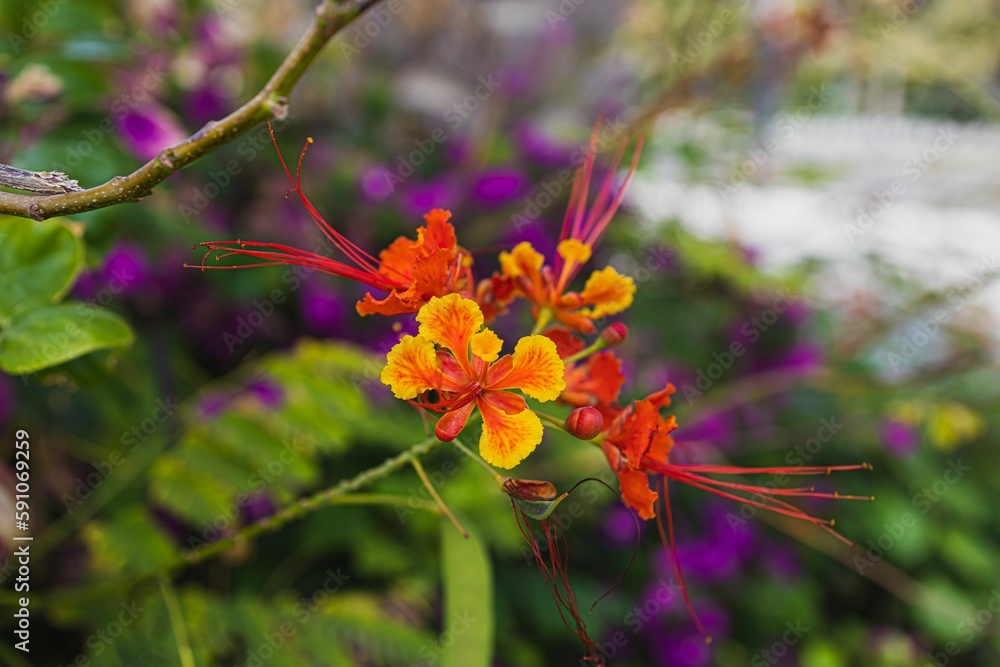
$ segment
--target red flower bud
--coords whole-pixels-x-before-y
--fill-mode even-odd
[[[599,338],[604,342],[607,347],[614,347],[623,343],[626,339],[628,335],[628,328],[623,323],[617,322],[612,324],[602,331]]]
[[[589,440],[595,437],[601,433],[604,427],[604,420],[602,415],[596,408],[587,406],[573,410],[565,420],[566,431],[578,439],[585,440]]]

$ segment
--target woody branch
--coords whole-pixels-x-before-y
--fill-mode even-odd
[[[0,185],[35,192],[40,194],[24,194],[0,192],[0,213],[39,220],[89,211],[129,202],[136,202],[151,194],[154,188],[172,174],[205,155],[237,138],[262,121],[287,117],[288,95],[331,38],[379,0],[324,0],[316,10],[316,16],[304,34],[261,91],[239,108],[220,121],[212,121],[192,136],[173,146],[163,148],[156,157],[131,174],[114,178],[102,185],[86,189],[74,189],[75,183],[63,174],[44,172],[30,172],[3,165],[0,171]]]

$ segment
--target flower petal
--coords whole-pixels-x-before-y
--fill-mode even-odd
[[[391,388],[396,398],[407,400],[414,398],[421,393],[438,386],[441,377],[434,345],[428,340],[420,336],[405,336],[387,354],[387,364],[381,374],[381,381]]]
[[[530,410],[526,409],[516,414],[508,414],[494,407],[480,397],[477,402],[483,421],[483,430],[480,442],[480,453],[487,462],[497,467],[506,469],[513,468],[532,452],[542,439],[543,428],[540,419]]]
[[[529,396],[541,401],[550,401],[556,399],[565,388],[565,365],[558,355],[555,343],[547,337],[540,335],[531,335],[523,338],[515,345],[510,371],[494,381],[491,373],[490,384],[487,388],[491,390],[512,389],[519,389]]]
[[[588,279],[583,290],[580,295],[585,304],[595,306],[586,313],[591,319],[596,319],[623,311],[631,305],[636,288],[632,278],[620,275],[614,268],[609,266],[599,271],[595,271]]]
[[[450,350],[463,367],[468,364],[468,347],[470,339],[483,326],[484,320],[482,312],[476,302],[462,297],[458,294],[450,294],[443,297],[435,297],[422,307],[415,318],[420,323],[419,335]]]
[[[544,262],[544,257],[535,250],[529,242],[520,242],[509,252],[501,252],[499,256],[501,271],[505,276],[512,278],[523,275],[531,277],[539,272]]]
[[[464,428],[468,419],[476,405],[475,401],[469,400],[467,404],[463,406],[445,413],[438,421],[435,427],[435,434],[438,439],[443,442],[452,442]]]
[[[457,240],[453,226],[448,221],[451,217],[451,211],[439,209],[433,209],[423,216],[428,226],[418,228],[418,241],[428,252],[438,249],[447,249],[454,250],[457,245]]]
[[[517,414],[528,408],[524,398],[511,392],[505,391],[486,391],[479,398],[492,406],[508,414]]]
[[[624,502],[630,507],[636,510],[642,519],[647,520],[655,517],[655,510],[654,505],[659,496],[656,492],[652,491],[649,486],[647,474],[638,470],[626,467],[625,469],[617,473]]]
[[[591,247],[577,239],[569,238],[558,244],[557,251],[567,262],[572,262],[585,263],[590,259],[592,252]]]
[[[503,342],[494,331],[487,328],[471,337],[471,349],[473,353],[485,362],[494,362],[499,356]]]

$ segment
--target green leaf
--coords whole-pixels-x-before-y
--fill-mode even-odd
[[[14,319],[0,337],[0,368],[11,374],[25,374],[51,367],[76,358],[93,351],[129,345],[133,342],[133,335],[127,324],[118,316],[110,312],[75,302],[41,308],[24,313]]]
[[[528,500],[512,497],[513,503],[527,516],[535,520],[540,521],[547,519],[570,494],[565,493],[552,500],[540,501]]]
[[[493,581],[490,561],[484,548],[476,534],[470,530],[468,538],[464,538],[449,521],[441,519],[443,557],[442,562],[445,599],[444,610],[443,633],[440,643],[444,649],[442,667],[488,667],[492,664],[494,633]]]
[[[29,308],[56,303],[68,292],[83,264],[84,250],[80,235],[64,222],[53,220],[37,222],[20,218],[0,218],[0,326],[6,326],[17,313]]]

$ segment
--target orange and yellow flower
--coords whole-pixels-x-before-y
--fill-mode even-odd
[[[441,441],[451,441],[462,431],[474,409],[478,408],[483,420],[483,430],[480,440],[480,453],[487,462],[501,468],[513,468],[532,452],[542,439],[543,428],[539,417],[528,408],[524,398],[511,390],[517,390],[539,401],[554,401],[565,388],[564,366],[551,339],[538,335],[526,336],[518,341],[511,355],[499,356],[504,343],[490,328],[484,328],[484,316],[477,302],[456,293],[441,297],[433,297],[417,312],[418,336],[404,336],[389,353],[381,378],[397,398],[408,400],[420,407],[442,413],[434,431]]]
[[[491,278],[481,281],[477,287],[476,297],[489,317],[504,312],[508,304],[516,298],[524,298],[531,303],[533,317],[543,326],[553,320],[582,333],[593,333],[596,329],[592,321],[622,312],[632,304],[635,291],[634,281],[609,266],[592,272],[581,291],[570,291],[569,286],[579,271],[590,259],[596,246],[623,200],[628,184],[635,172],[642,146],[642,137],[637,143],[628,172],[623,182],[615,189],[615,172],[622,159],[627,142],[622,143],[613,159],[599,191],[588,209],[588,194],[597,153],[598,133],[595,127],[584,163],[573,183],[553,266],[546,265],[544,256],[537,252],[529,242],[521,242],[510,251],[499,254],[500,271]]]
[[[304,193],[301,186],[301,166],[311,139],[301,153],[295,176],[290,172],[278,147],[272,130],[270,134],[285,174],[309,215],[330,244],[349,261],[344,262],[316,253],[277,243],[237,240],[204,242],[196,245],[206,249],[200,269],[232,269],[279,265],[293,265],[350,279],[386,293],[385,298],[377,299],[369,292],[355,306],[360,315],[396,315],[416,312],[432,298],[454,293],[470,293],[474,286],[471,268],[472,258],[469,252],[458,245],[454,228],[449,222],[451,212],[437,208],[424,215],[426,226],[418,228],[416,241],[400,236],[376,258],[356,245],[327,222]],[[212,253],[217,261],[233,256],[242,256],[260,260],[254,263],[231,265],[207,265],[207,259]]]

